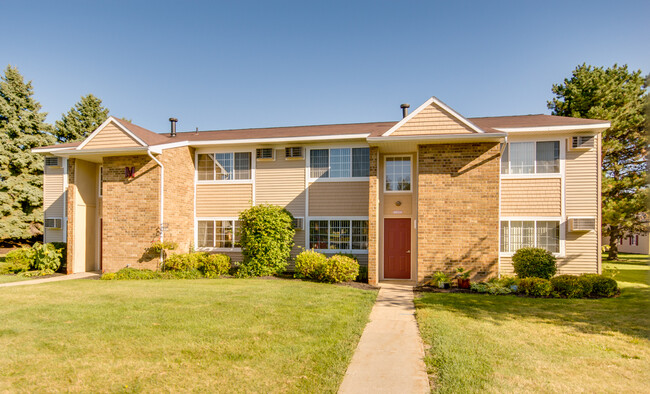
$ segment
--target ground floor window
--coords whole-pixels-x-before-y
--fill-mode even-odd
[[[500,251],[503,253],[515,253],[519,248],[530,247],[536,247],[543,248],[553,253],[560,253],[560,220],[505,220],[501,222],[501,240]]]
[[[311,249],[326,250],[368,250],[368,220],[334,219],[309,220],[309,244]]]
[[[240,224],[238,220],[234,219],[201,219],[197,221],[197,247],[202,248],[221,248],[230,249],[240,247],[239,241],[240,239]]]

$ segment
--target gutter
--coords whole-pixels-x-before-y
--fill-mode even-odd
[[[152,155],[151,150],[147,149],[147,155],[159,165],[161,169],[160,186],[160,223],[159,227],[160,235],[160,242],[163,243],[164,241],[164,228],[163,224],[164,222],[163,218],[164,212],[164,167],[162,163]],[[161,248],[160,256],[161,268],[163,263],[163,251]]]

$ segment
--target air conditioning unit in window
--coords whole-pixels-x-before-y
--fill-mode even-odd
[[[288,158],[302,158],[303,156],[303,151],[302,147],[286,147],[285,150],[285,157]]]
[[[297,230],[303,230],[304,228],[304,219],[302,218],[294,218],[292,224],[293,224],[293,228]]]
[[[50,167],[59,167],[60,165],[60,157],[48,156],[46,157],[45,158],[45,166]]]
[[[595,229],[596,225],[596,218],[569,218],[568,221],[569,232],[587,232]]]
[[[571,150],[587,150],[593,148],[595,139],[594,136],[586,135],[580,135],[578,136],[573,136],[570,147]]]
[[[260,148],[256,149],[256,158],[259,159],[273,159],[274,157],[274,149],[272,148]]]
[[[44,221],[44,227],[50,229],[61,229],[62,227],[62,218],[46,218]]]

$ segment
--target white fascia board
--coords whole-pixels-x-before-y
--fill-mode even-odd
[[[109,116],[107,120],[104,122],[92,133],[75,149],[80,150],[100,132],[111,122],[114,122],[120,129],[126,133],[140,144],[146,147],[147,145],[146,143],[134,134],[124,126],[116,119],[112,116]]]
[[[383,137],[389,136],[422,111],[433,103],[440,107],[449,114],[470,128],[478,133],[484,133],[484,131],[455,111],[434,96],[432,97],[392,127],[389,130],[382,134]]]
[[[406,136],[372,137],[367,138],[368,143],[373,144],[384,142],[396,142],[403,141],[405,142],[410,141],[417,142],[421,141],[426,142],[434,141],[441,142],[470,141],[488,141],[499,140],[506,137],[507,133],[484,133],[478,134],[471,133],[473,134],[452,134],[430,135],[410,135]]]
[[[32,148],[31,151],[33,153],[51,153],[53,154],[60,151],[70,150],[74,150],[76,147],[62,147],[58,148]]]
[[[152,150],[155,148],[161,150],[187,146],[231,145],[254,144],[296,143],[314,142],[323,141],[350,140],[364,140],[371,134],[365,133],[363,134],[333,135],[313,136],[291,137],[264,138],[248,139],[216,140],[182,141],[171,143],[156,145],[151,145]]]
[[[68,149],[55,152],[57,156],[68,157],[80,157],[88,155],[108,155],[123,154],[127,155],[141,153],[146,154],[149,149],[146,147],[134,147],[130,148],[102,149],[88,149],[80,151],[75,149]],[[161,153],[153,149],[150,150],[155,153]]]
[[[611,126],[610,121],[605,123],[584,125],[558,126],[528,127],[514,128],[493,128],[496,130],[508,133],[527,133],[550,132],[571,132],[588,131],[601,132],[605,130]]]

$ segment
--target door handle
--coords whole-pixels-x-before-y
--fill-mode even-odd
[[[409,254],[411,253],[411,250],[407,250],[406,253]]]

